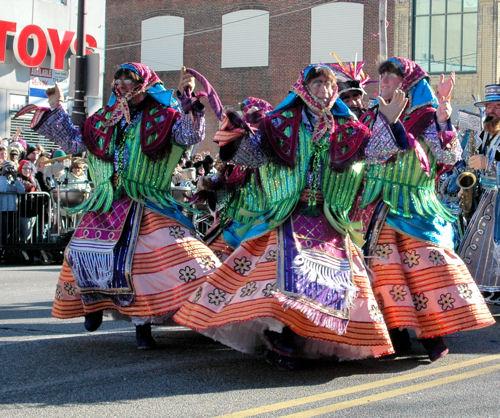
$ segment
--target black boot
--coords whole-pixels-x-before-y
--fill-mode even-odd
[[[137,349],[142,350],[148,350],[152,349],[156,347],[156,343],[152,336],[151,331],[151,324],[147,324],[143,325],[136,325],[136,335]]]
[[[396,355],[405,355],[411,353],[411,343],[409,334],[407,329],[400,330],[399,328],[389,329],[390,336]]]
[[[288,327],[284,327],[281,333],[273,331],[267,330],[264,331],[264,337],[270,346],[269,348],[274,351],[280,355],[284,356],[293,357],[296,355],[296,350],[294,342],[294,333]]]
[[[280,369],[288,370],[292,370],[296,369],[296,359],[288,356],[284,356],[279,354],[273,350],[266,350],[265,357],[266,361],[270,364]]]
[[[92,332],[98,329],[102,323],[103,317],[103,311],[96,311],[98,312],[94,312],[85,315],[85,319],[84,324],[86,330]]]
[[[449,350],[442,337],[436,337],[432,338],[420,339],[420,340],[427,352],[430,360],[433,362],[444,356],[448,354]]]

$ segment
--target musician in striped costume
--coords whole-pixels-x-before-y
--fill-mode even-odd
[[[468,165],[475,170],[480,182],[480,201],[478,206],[460,244],[459,253],[462,257],[487,301],[492,304],[500,305],[500,196],[497,191],[500,183],[500,84],[493,84],[485,86],[485,99],[474,104],[484,108],[485,117],[484,124],[484,130],[474,138],[478,154],[469,157]]]

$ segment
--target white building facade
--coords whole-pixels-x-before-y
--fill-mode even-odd
[[[20,108],[29,103],[44,105],[44,89],[56,81],[61,85],[71,110],[72,101],[71,92],[69,87],[72,76],[70,69],[71,56],[76,54],[76,44],[78,0],[0,0],[0,101],[0,138],[12,137],[19,128],[23,131],[21,135],[26,141],[50,146],[46,141],[28,128],[29,118],[13,120],[13,116]],[[102,105],[102,85],[104,65],[105,19],[105,0],[86,0],[86,8],[85,23],[87,54],[99,54],[92,57],[95,73],[91,74],[93,90],[87,98],[87,109],[90,114]]]

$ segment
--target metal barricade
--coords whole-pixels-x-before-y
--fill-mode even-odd
[[[69,214],[65,208],[77,206],[90,196],[90,187],[89,182],[85,182],[85,190],[77,189],[78,185],[74,183],[70,184],[58,185],[50,193],[44,192],[34,192],[23,194],[18,194],[10,192],[4,193],[15,197],[15,210],[0,212],[0,254],[6,262],[13,255],[23,254],[25,260],[30,259],[26,254],[37,251],[41,252],[43,260],[53,259],[59,262],[62,258],[62,254],[75,229],[81,214]],[[47,253],[53,255],[48,258]],[[5,256],[8,252],[9,256]]]
[[[214,218],[212,214],[206,205],[197,205],[196,208],[201,213],[195,213],[192,220],[195,229],[199,234],[202,239],[204,238],[207,232],[210,228],[214,222]]]
[[[191,220],[196,230],[202,239],[214,222],[214,218],[209,210],[207,205],[203,204],[195,204],[196,213],[188,210],[183,210],[184,215]],[[187,186],[172,186],[171,191],[173,198],[179,202],[184,203],[188,203],[197,189]]]
[[[1,212],[0,231],[0,245],[1,255],[4,262],[17,262],[23,259],[26,261],[32,260],[33,254],[38,254],[40,259],[46,262],[60,259],[57,255],[61,255],[64,248],[60,243],[52,239],[51,230],[53,226],[54,210],[50,194],[45,192],[33,192],[24,194],[6,193],[15,196],[15,210]],[[54,256],[49,256],[50,252]]]
[[[52,201],[49,194],[45,192],[31,192],[18,196],[18,209],[19,227],[18,244],[27,246],[47,244],[50,242],[50,231],[52,226],[53,214],[53,210]]]
[[[51,195],[56,208],[55,215],[55,233],[58,235],[72,233],[76,227],[81,213],[70,213],[65,209],[69,208],[73,208],[84,202],[90,195],[91,187],[91,183],[87,181],[82,182],[76,182],[58,183],[55,188],[51,190]]]
[[[0,247],[32,245],[49,243],[50,237],[50,230],[52,225],[53,213],[52,201],[49,194],[45,192],[34,192],[24,194],[6,193],[12,195],[16,195],[16,211],[6,211],[1,213],[0,232]]]

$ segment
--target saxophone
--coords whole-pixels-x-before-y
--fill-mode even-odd
[[[468,224],[475,210],[475,206],[477,191],[477,177],[473,169],[472,170],[467,163],[466,170],[457,177],[456,183],[460,188],[462,192],[460,204],[463,214],[463,216]],[[469,152],[468,156],[469,158],[477,153],[475,138],[472,131],[466,131],[469,136],[468,141]]]

